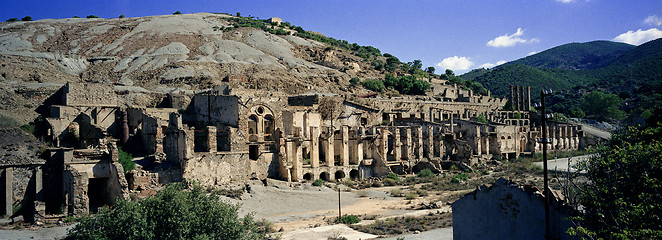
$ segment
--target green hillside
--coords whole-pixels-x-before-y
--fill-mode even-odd
[[[585,101],[585,96],[594,91],[612,94],[608,97],[618,96],[619,109],[630,114],[630,121],[640,121],[649,115],[653,108],[660,107],[662,99],[662,39],[657,39],[636,47],[630,45],[600,41],[583,44],[566,44],[532,56],[514,61],[492,69],[475,70],[461,76],[481,84],[492,91],[493,95],[504,96],[509,95],[509,85],[532,86],[532,96],[537,100],[541,89],[551,88],[557,92],[550,100],[552,110],[563,113],[572,117],[590,117],[600,115],[596,113],[582,112],[588,110]],[[574,70],[564,69],[569,66],[578,69],[582,68],[585,70]],[[616,56],[614,55],[627,48],[631,49]],[[606,50],[599,50],[600,46],[604,46]],[[620,120],[619,118],[600,120]],[[592,67],[605,65],[598,68]],[[549,66],[558,66],[553,68]]]
[[[637,46],[627,44],[607,41],[594,41],[585,43],[571,43],[552,48],[536,54],[504,64],[504,65],[515,64],[520,64],[533,67],[559,69],[579,70],[594,69],[604,67],[610,64],[620,56]]]

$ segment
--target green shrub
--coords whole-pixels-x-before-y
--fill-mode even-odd
[[[311,184],[314,186],[322,186],[324,182],[325,181],[321,179],[317,179]]]
[[[361,220],[358,216],[354,215],[343,215],[339,220],[338,222],[340,222],[344,224],[352,224],[359,223]]]
[[[354,77],[350,79],[350,83],[351,85],[355,85],[359,83],[360,83],[360,79],[358,77]]]
[[[135,162],[133,162],[133,157],[131,154],[124,151],[120,148],[118,148],[119,161],[122,166],[123,166],[125,174],[134,169],[135,169]]]
[[[419,196],[414,192],[410,192],[405,195],[405,199],[410,200],[416,199]]]
[[[14,22],[18,21],[18,18],[9,18],[11,19],[7,19],[6,22]]]
[[[85,17],[89,19],[94,18],[100,18],[98,16],[94,15],[89,15]]]
[[[386,177],[386,178],[396,180],[394,181],[398,181],[401,179],[394,173],[389,173]]]
[[[386,178],[382,181],[385,186],[393,186],[397,185],[397,181],[393,179],[389,178]]]
[[[418,172],[417,175],[420,178],[430,178],[435,176],[435,175],[430,169],[426,168]]]
[[[415,193],[419,196],[427,196],[429,195],[427,191],[423,189],[415,189]]]
[[[183,14],[179,11],[177,11],[172,14],[175,15]]]
[[[123,14],[118,17],[119,18],[125,18],[125,15]]]
[[[26,16],[22,18],[21,21],[32,21],[32,18],[30,16]]]
[[[400,197],[404,196],[404,192],[403,194],[402,190],[398,189],[393,189],[390,194],[392,195],[390,196],[396,197]]]
[[[240,218],[238,213],[239,207],[220,200],[218,194],[207,194],[199,185],[195,185],[190,189],[186,189],[181,183],[169,184],[154,196],[146,198],[138,202],[121,200],[111,209],[106,207],[102,208],[97,215],[84,217],[80,223],[70,230],[66,239],[263,239],[265,235],[260,233],[251,215]]]
[[[460,173],[462,174],[458,174],[454,176],[453,177],[451,180],[452,183],[459,183],[461,181],[465,181],[466,183],[467,179],[467,175],[464,173]]]

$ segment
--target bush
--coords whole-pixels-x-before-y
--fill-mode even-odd
[[[338,222],[340,222],[344,224],[352,224],[359,223],[361,220],[358,216],[354,215],[343,215],[339,220]]]
[[[426,168],[417,173],[417,176],[420,178],[430,178],[435,176],[435,175],[430,169]]]
[[[387,178],[383,180],[383,184],[386,186],[393,186],[397,185],[397,181],[393,179],[389,178]]]
[[[361,85],[367,89],[370,90],[377,92],[381,92],[385,89],[384,82],[380,80],[370,79],[369,79],[361,82]]]
[[[414,192],[410,192],[405,195],[405,199],[410,200],[416,199],[419,196]]]
[[[454,176],[453,177],[451,180],[452,183],[460,183],[458,182],[462,181],[466,182],[467,180],[467,175],[464,173],[460,173],[462,174],[458,174]]]
[[[98,16],[94,15],[89,15],[85,18],[91,19],[92,18],[100,18]]]
[[[14,22],[18,21],[18,18],[9,18],[11,19],[7,19],[6,22]]]
[[[396,197],[400,197],[404,196],[404,192],[403,194],[402,190],[398,189],[393,189],[390,194],[392,195],[390,196]]]
[[[350,83],[351,85],[355,85],[359,83],[360,83],[360,79],[358,77],[354,77],[350,79]]]
[[[119,161],[122,166],[123,166],[125,174],[134,169],[135,169],[135,162],[133,162],[133,157],[131,154],[124,151],[120,148],[118,148]]]
[[[112,209],[105,207],[100,210],[99,214],[89,217],[84,217],[80,223],[70,230],[66,239],[261,239],[265,236],[260,233],[250,214],[243,218],[238,215],[238,206],[221,201],[217,194],[207,194],[198,184],[187,190],[181,183],[169,184],[154,196],[146,198],[138,202],[120,200]]]
[[[324,182],[325,181],[321,179],[317,179],[311,184],[314,186],[322,186]]]
[[[177,11],[172,14],[174,15],[178,15],[183,14],[179,11]]]
[[[394,181],[398,181],[401,179],[394,173],[389,173],[386,178],[396,180]]]
[[[26,16],[22,18],[21,21],[32,21],[32,18],[30,16]]]

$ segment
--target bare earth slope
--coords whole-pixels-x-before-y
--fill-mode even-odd
[[[30,22],[0,23],[0,97],[4,100],[0,109],[0,118],[9,118],[20,124],[25,124],[37,115],[32,111],[65,82],[89,82],[141,87],[139,90],[166,92],[176,88],[194,90],[209,88],[216,85],[229,75],[246,77],[240,87],[293,94],[311,91],[335,93],[345,91],[351,77],[343,66],[358,62],[355,66],[364,66],[360,58],[341,50],[325,50],[325,44],[293,36],[279,36],[251,28],[240,28],[223,32],[221,28],[230,26],[227,20],[233,16],[222,14],[200,13],[192,14],[110,19],[48,19]],[[352,67],[351,74],[366,77],[376,73]]]

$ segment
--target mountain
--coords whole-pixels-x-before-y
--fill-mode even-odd
[[[551,107],[557,111],[571,115],[570,109],[576,110],[581,107],[583,97],[586,93],[597,90],[603,92],[618,95],[621,99],[623,104],[621,108],[633,115],[634,118],[647,115],[647,111],[659,106],[658,102],[662,99],[662,39],[657,39],[638,46],[600,41],[585,43],[562,45],[531,56],[513,61],[491,69],[479,69],[460,76],[467,79],[480,83],[496,95],[505,96],[509,95],[509,85],[531,86],[533,98],[538,99],[540,90],[550,88],[558,92],[556,97],[552,99]]]
[[[607,66],[623,54],[636,47],[628,44],[606,41],[595,41],[583,43],[572,43],[561,45],[530,56],[506,63],[503,65],[518,64],[541,68],[579,70],[583,70],[599,68]]]

